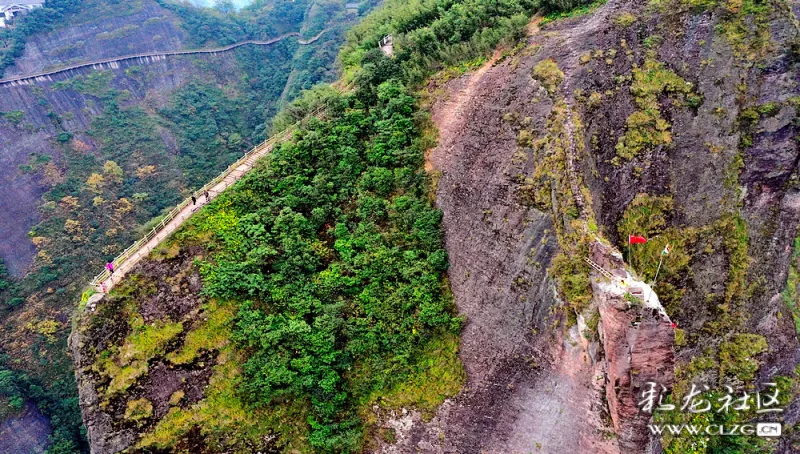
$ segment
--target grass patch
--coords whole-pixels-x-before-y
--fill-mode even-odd
[[[557,20],[578,17],[588,14],[608,2],[605,0],[596,0],[589,3],[583,3],[579,1],[571,0],[549,0],[544,4],[554,11],[545,15],[539,25],[544,25]]]
[[[692,246],[699,236],[697,229],[669,227],[669,222],[673,207],[673,199],[668,196],[653,196],[646,194],[639,194],[627,207],[617,227],[621,240],[626,241],[629,235],[642,235],[649,239],[645,244],[626,245],[624,250],[626,259],[636,274],[645,281],[651,281],[654,277],[665,246],[669,244],[671,248],[670,254],[664,258],[658,281],[654,289],[662,303],[669,310],[679,304],[684,292],[680,284],[681,280],[689,270]]]
[[[180,404],[186,393],[182,390],[178,390],[171,395],[169,400],[169,404],[172,406],[176,406]]]
[[[221,350],[228,342],[230,334],[230,329],[229,325],[233,317],[233,307],[229,304],[220,304],[212,300],[207,306],[206,311],[209,319],[198,328],[191,331],[186,335],[182,348],[167,355],[167,359],[175,364],[190,364],[203,351]]]
[[[580,312],[587,307],[592,297],[591,283],[589,274],[590,268],[581,257],[588,255],[588,249],[585,254],[569,254],[561,251],[553,260],[550,271],[551,275],[555,276],[558,282],[558,287],[562,294],[576,312]]]
[[[111,82],[114,78],[114,73],[111,71],[98,71],[85,76],[79,76],[68,80],[56,82],[51,86],[52,90],[60,90],[71,89],[79,92],[85,94],[98,97],[102,97],[108,94],[111,90],[110,86]]]
[[[109,378],[110,382],[105,391],[106,398],[126,390],[148,371],[148,362],[153,358],[164,354],[164,350],[171,340],[183,331],[182,323],[173,323],[158,321],[152,324],[145,324],[141,316],[137,312],[129,321],[131,332],[120,347],[113,346],[100,355],[98,362],[94,365],[94,369],[101,374]]]
[[[125,419],[138,422],[145,420],[151,416],[153,411],[153,406],[151,402],[144,398],[128,401],[126,405]]]
[[[634,24],[637,20],[636,16],[634,16],[631,12],[626,11],[621,13],[614,18],[614,23],[619,26],[624,27],[629,27]]]
[[[20,124],[25,115],[25,112],[20,110],[11,110],[13,111],[8,111],[0,113],[0,117],[12,124],[16,125]]]
[[[722,35],[733,47],[735,55],[743,61],[756,62],[761,60],[768,56],[773,47],[769,29],[772,16],[780,7],[771,3],[758,0],[681,0],[694,9],[710,9],[715,8],[723,10],[722,19],[715,29],[716,33]]]
[[[171,449],[193,429],[198,428],[203,435],[208,445],[241,453],[245,446],[259,445],[265,434],[274,433],[280,435],[278,445],[283,452],[309,453],[314,452],[307,443],[308,435],[308,427],[304,422],[307,416],[307,403],[301,400],[275,404],[267,409],[252,408],[243,401],[236,389],[237,385],[242,379],[240,365],[243,359],[234,352],[231,346],[226,346],[219,353],[204,399],[188,408],[172,407],[150,432],[144,434],[137,447],[141,449]]]
[[[738,215],[730,215],[718,222],[718,229],[723,236],[724,240],[724,246],[728,256],[729,264],[728,278],[726,283],[725,298],[725,305],[723,309],[728,310],[730,305],[743,297],[747,286],[747,273],[751,259],[748,253],[750,241],[747,225],[744,219]]]
[[[611,162],[616,165],[621,165],[623,161],[630,161],[644,151],[663,145],[672,144],[671,125],[662,116],[659,96],[666,94],[681,100],[692,93],[693,89],[692,84],[686,81],[649,55],[642,67],[633,69],[633,81],[630,91],[634,98],[639,110],[630,115],[626,121],[626,130],[624,135],[619,139],[615,148],[616,155]]]
[[[458,357],[459,336],[451,334],[447,334],[428,343],[418,359],[408,379],[401,382],[387,392],[381,391],[372,393],[371,402],[379,401],[383,406],[396,409],[412,407],[422,411],[425,416],[432,417],[434,411],[446,398],[454,396],[462,389],[466,379],[465,371]],[[362,411],[369,411],[370,404]]]
[[[765,352],[768,348],[767,342],[764,336],[753,334],[737,334],[728,341],[723,342],[720,346],[719,353],[719,371],[721,380],[727,375],[736,377],[743,382],[747,383],[753,381],[760,366],[759,362],[754,358],[759,354]]]
[[[96,35],[96,40],[101,41],[115,39],[119,39],[127,36],[139,29],[139,26],[134,24],[130,24],[117,29],[110,32],[102,32]]]
[[[800,237],[796,237],[793,243],[793,251],[785,289],[782,293],[782,298],[784,302],[790,310],[793,316],[797,332],[800,333],[800,295],[798,295],[798,285],[800,285],[800,274],[797,263],[800,256]]]
[[[532,77],[541,83],[552,96],[558,87],[564,80],[565,75],[559,68],[557,63],[551,59],[547,59],[539,62],[532,70]]]

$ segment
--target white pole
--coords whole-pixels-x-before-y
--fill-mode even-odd
[[[654,278],[651,282],[650,288],[646,299],[645,302],[648,302],[654,286],[657,280],[657,278],[665,256],[666,255],[662,254],[661,255],[658,267],[657,266],[657,271]]]
[[[657,271],[654,278],[652,282],[652,285],[655,285],[658,276],[665,256],[662,252],[660,259],[659,264],[657,268]]]

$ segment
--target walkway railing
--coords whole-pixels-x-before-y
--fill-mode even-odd
[[[594,269],[610,280],[620,279],[619,277],[615,276],[590,259],[585,257],[584,261],[588,264]]]
[[[209,49],[195,49],[172,51],[156,51],[110,58],[77,64],[36,73],[0,79],[0,85],[11,84],[11,85],[28,83],[28,81],[50,76],[78,69],[90,67],[94,69],[102,69],[108,65],[120,62],[137,59],[141,62],[146,62],[148,58],[157,61],[165,57],[174,56],[223,53],[247,45],[271,45],[293,36],[300,38],[297,44],[304,45],[312,44],[320,39],[329,29],[325,29],[315,36],[307,40],[302,39],[302,35],[298,32],[291,32],[266,41],[254,40],[249,40],[222,47]]]
[[[133,257],[135,261],[141,259],[141,248],[156,237],[188,206],[195,203],[192,198],[198,199],[211,189],[224,181],[227,189],[231,184],[236,182],[249,170],[265,149],[272,147],[280,141],[289,139],[298,126],[311,118],[317,117],[324,109],[320,107],[310,114],[301,119],[297,123],[274,135],[249,151],[238,160],[227,167],[224,171],[201,188],[195,191],[163,217],[164,218],[143,237],[126,249],[111,262],[114,270],[120,269],[123,263]],[[93,278],[90,285],[98,292],[104,292],[109,289],[103,288],[104,282],[113,274],[106,268],[105,270]],[[248,163],[251,167],[245,170],[239,175],[235,175],[235,170]],[[232,174],[235,178],[231,181],[225,181]],[[191,216],[190,214],[182,219],[181,223]]]

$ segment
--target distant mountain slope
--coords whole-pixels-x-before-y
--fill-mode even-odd
[[[182,19],[172,11],[166,10],[154,1],[135,1],[121,3],[113,10],[102,8],[96,1],[93,7],[91,2],[84,3],[72,14],[66,15],[54,30],[44,33],[36,33],[27,39],[24,53],[15,59],[14,64],[5,69],[5,77],[37,72],[75,62],[100,59],[126,54],[160,50],[171,50],[184,48],[188,40],[187,32],[181,27]],[[27,18],[23,17],[19,21],[23,21]]]

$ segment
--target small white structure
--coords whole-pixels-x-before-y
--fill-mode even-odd
[[[379,46],[381,50],[386,56],[391,58],[393,55],[393,39],[391,34],[386,36],[379,42]]]
[[[43,6],[46,0],[0,0],[0,28],[5,28],[8,22],[12,20],[17,13],[24,13]]]

